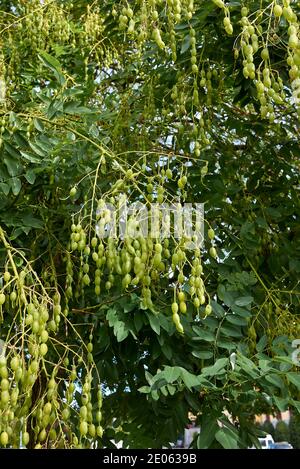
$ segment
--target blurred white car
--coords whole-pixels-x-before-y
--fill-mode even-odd
[[[273,435],[267,434],[266,437],[262,438],[259,438],[259,439],[261,446],[262,449],[272,449],[272,447],[274,444],[274,440],[272,436]]]
[[[270,449],[293,449],[293,447],[290,443],[283,441],[285,442],[276,442],[272,444],[272,448]]]
[[[272,435],[268,434],[263,438],[258,438],[259,441],[261,446],[261,449],[273,449],[273,445],[275,444],[273,439]],[[255,446],[253,446],[249,449],[256,449]]]

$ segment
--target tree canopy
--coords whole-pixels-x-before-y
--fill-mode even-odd
[[[0,2],[0,364],[1,386],[0,413],[0,446],[40,448],[110,447],[120,440],[129,448],[162,447],[175,440],[188,422],[188,413],[193,412],[202,431],[193,443],[198,448],[243,448],[257,444],[260,432],[254,422],[254,414],[291,410],[300,413],[300,378],[293,340],[300,337],[299,306],[300,245],[299,240],[299,124],[300,80],[299,1],[152,0],[89,1],[23,0]],[[112,225],[110,206],[120,207],[126,202],[149,208],[156,204],[204,204],[204,243],[190,248],[195,237],[139,233],[139,220],[135,212],[128,217],[131,230],[123,237],[104,237],[105,228]]]

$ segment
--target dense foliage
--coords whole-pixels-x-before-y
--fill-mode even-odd
[[[290,441],[290,432],[289,427],[287,423],[283,421],[279,421],[276,426],[274,434],[274,438],[276,442],[286,441]]]
[[[1,266],[0,321],[1,356],[0,445],[38,447],[103,447],[122,439],[124,447],[160,447],[174,441],[187,423],[189,410],[196,416],[202,431],[194,443],[199,448],[217,447],[234,448],[257,445],[260,432],[252,421],[255,414],[291,409],[300,413],[300,372],[292,358],[292,340],[300,337],[299,306],[300,245],[299,240],[299,115],[300,81],[299,2],[251,0],[229,2],[193,0],[80,1],[21,0],[0,2],[0,262]],[[125,198],[131,203],[204,203],[204,244],[189,249],[191,239],[127,233],[125,239],[100,237],[111,220],[108,205],[124,204]],[[138,216],[133,212],[128,223],[133,230],[138,230]]]
[[[300,421],[299,414],[295,414],[297,415],[292,415],[292,416],[289,423],[289,429],[290,437],[289,441],[295,450],[300,448]]]

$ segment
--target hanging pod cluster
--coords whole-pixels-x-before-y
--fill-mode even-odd
[[[235,4],[233,8],[233,15],[231,15],[231,5],[227,5],[223,0],[210,0],[215,7],[223,12],[223,26],[225,35],[232,36],[233,42],[234,57],[237,62],[237,68],[241,64],[243,74],[246,79],[253,80],[257,90],[257,99],[260,104],[260,113],[262,118],[266,118],[273,122],[282,105],[299,104],[300,96],[300,74],[299,69],[300,59],[299,20],[296,13],[296,8],[290,0],[262,2],[261,7],[254,10],[251,2],[244,2],[239,17],[237,17]],[[203,45],[205,37],[205,31],[195,31],[193,19],[197,20],[198,9],[202,7],[195,2],[187,0],[172,0],[165,2],[159,0],[137,1],[129,7],[126,1],[113,8],[112,15],[119,18],[119,26],[131,39],[135,39],[138,47],[142,48],[146,41],[153,40],[165,55],[165,61],[170,53],[170,57],[176,63],[178,50],[190,49],[191,55],[190,69],[192,77],[186,76],[185,83],[189,80],[193,80],[192,96],[194,105],[198,106],[202,80],[204,84],[202,72],[199,81],[197,76],[210,57],[206,55]],[[292,91],[292,100],[290,94],[290,90],[284,87],[282,72],[276,62],[276,52],[272,58],[274,49],[281,49],[285,53],[287,64],[289,68],[290,86]],[[190,25],[189,30],[190,38],[186,37],[187,47],[181,44],[182,37],[181,30],[176,26],[186,22]],[[220,75],[218,89],[223,79]],[[207,1],[204,8],[210,8]],[[215,71],[215,64],[210,69]],[[175,98],[175,88],[172,94]],[[206,87],[205,92],[210,92]]]
[[[71,1],[62,3],[51,0],[46,0],[42,2],[38,0],[20,0],[14,8],[15,21],[12,21],[12,14],[3,12],[2,22],[4,26],[0,38],[0,80],[3,79],[6,84],[6,91],[7,99],[18,89],[22,81],[21,73],[24,62],[24,58],[37,67],[37,72],[43,75],[42,63],[38,56],[41,51],[50,52],[60,43],[72,54],[76,48],[80,51],[80,58],[87,64],[87,58],[102,65],[111,61],[110,53],[105,48],[103,44],[104,32],[103,24],[105,16],[95,4],[91,9],[89,3],[85,12],[78,18],[74,18],[74,5]],[[78,23],[75,28],[74,19]]]
[[[111,28],[118,28],[124,40],[121,49],[126,51],[126,44],[133,46],[135,56],[141,54],[152,42],[157,45],[157,52],[167,64],[176,65],[179,52],[190,50],[190,65],[184,64],[184,80],[179,79],[178,87],[184,87],[185,97],[189,94],[194,107],[204,104],[199,95],[212,95],[209,86],[201,87],[204,82],[203,69],[210,68],[205,72],[216,73],[216,91],[220,91],[224,77],[220,67],[216,68],[217,60],[209,55],[211,51],[206,52],[204,45],[206,34],[212,34],[208,28],[197,30],[197,16],[201,10],[201,3],[190,0],[138,0],[134,2],[103,2],[103,9],[95,3],[87,3],[85,11],[77,18],[75,3],[69,2],[62,3],[48,0],[42,3],[37,0],[18,2],[15,13],[17,22],[12,22],[9,14],[3,16],[4,27],[1,35],[0,78],[5,83],[7,98],[19,84],[22,60],[26,57],[39,67],[41,63],[38,57],[39,51],[51,52],[60,43],[72,53],[74,49],[79,50],[87,72],[89,63],[95,63],[105,67],[118,62],[118,52],[112,44],[107,42]],[[297,14],[297,4],[289,0],[262,2],[261,7],[254,10],[251,2],[246,1],[237,14],[237,6],[220,0],[211,0],[202,7],[216,12],[217,16],[214,20],[231,40],[228,44],[233,50],[236,63],[236,71],[240,68],[245,78],[253,81],[256,87],[261,116],[273,122],[282,105],[299,104],[300,87],[299,64],[300,60],[299,21]],[[282,85],[286,78],[277,63],[277,49],[284,52],[289,69],[290,89]],[[211,106],[211,96],[206,103]],[[185,103],[180,103],[181,109],[185,108]],[[182,25],[186,26],[183,30],[186,37],[182,33]],[[74,22],[78,27],[71,27]]]
[[[102,437],[101,415],[102,395],[92,355],[92,335],[89,342],[86,346],[78,333],[76,348],[72,349],[61,340],[65,332],[66,324],[60,303],[60,296],[57,291],[51,296],[40,281],[31,266],[19,251],[15,250],[7,241],[3,231],[0,227],[1,243],[7,254],[5,271],[1,274],[0,305],[1,345],[0,350],[0,447],[55,447],[89,447]],[[93,393],[98,401],[98,407],[96,412],[92,405]],[[22,269],[18,268],[20,259],[24,260]]]
[[[92,296],[88,292],[94,290],[97,302],[106,296],[135,292],[140,298],[140,308],[152,310],[156,315],[161,309],[159,299],[162,293],[174,299],[168,306],[163,308],[167,315],[171,314],[177,330],[182,333],[183,329],[179,314],[185,315],[189,310],[206,318],[211,312],[210,298],[205,289],[201,250],[204,225],[203,212],[192,212],[189,219],[185,218],[185,208],[184,203],[188,190],[188,175],[183,172],[175,179],[169,167],[153,175],[141,172],[135,173],[131,170],[124,171],[126,177],[115,182],[106,193],[93,194],[94,198],[85,203],[78,214],[74,216],[66,258],[66,296],[68,302],[85,294],[91,301]],[[138,204],[131,204],[130,190],[127,197],[124,192],[127,177],[132,186],[136,185],[143,197],[139,199]],[[210,260],[218,256],[214,243],[215,233],[211,227],[208,231],[208,251]],[[177,195],[168,184],[171,180],[177,184]],[[74,192],[71,188],[70,195]]]

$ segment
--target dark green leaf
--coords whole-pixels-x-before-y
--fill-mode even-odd
[[[19,194],[20,191],[22,186],[21,181],[19,178],[12,178],[10,181],[10,185],[13,193],[15,196]]]
[[[202,449],[208,449],[215,438],[215,435],[219,427],[216,420],[213,417],[209,416],[204,416],[202,419],[200,433],[197,440],[197,448]]]
[[[241,306],[246,306],[250,305],[253,301],[253,297],[251,296],[244,296],[246,297],[241,297],[236,300],[235,303],[237,305],[243,307]]]
[[[298,372],[288,372],[287,374],[287,378],[289,381],[290,382],[296,386],[299,391],[300,389],[300,373]]]
[[[181,374],[181,370],[180,367],[174,367],[166,366],[164,369],[163,375],[167,382],[168,383],[172,383],[178,379]]]
[[[160,332],[160,322],[159,317],[153,314],[146,312],[147,317],[148,317],[151,328],[153,329],[156,334],[159,334]]]
[[[215,437],[217,441],[221,444],[223,448],[228,449],[237,449],[238,447],[238,437],[237,433],[234,432],[226,427],[223,427],[216,432]]]

